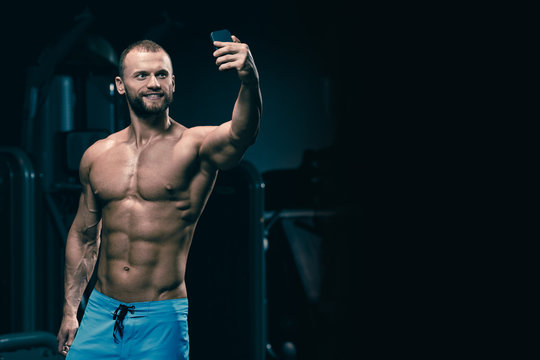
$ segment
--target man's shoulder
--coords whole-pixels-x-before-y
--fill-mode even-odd
[[[120,142],[119,139],[118,133],[114,133],[103,139],[97,141],[90,146],[87,151],[91,153],[98,153],[107,150],[116,145]]]
[[[105,138],[98,140],[88,147],[84,153],[82,157],[82,161],[81,166],[84,163],[89,164],[95,160],[95,159],[121,142],[122,134],[123,130],[118,132],[117,132],[110,135]]]
[[[206,135],[217,128],[217,126],[194,126],[196,127],[186,128],[183,135],[183,136],[193,138],[199,139],[203,139]]]

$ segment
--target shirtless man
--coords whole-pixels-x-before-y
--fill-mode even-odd
[[[233,35],[233,42],[214,42],[217,49],[214,54],[219,71],[236,70],[241,83],[231,120],[219,126],[201,126],[186,128],[169,117],[169,108],[175,89],[175,80],[170,57],[159,45],[147,40],[133,44],[121,54],[119,75],[115,79],[117,91],[126,96],[131,120],[130,126],[92,145],[83,155],[80,166],[80,179],[83,187],[76,216],[69,232],[66,246],[65,297],[62,322],[58,334],[58,351],[72,359],[124,358],[129,359],[188,359],[189,347],[187,328],[187,293],[184,277],[188,253],[196,225],[214,185],[218,170],[234,167],[257,136],[262,108],[258,73],[248,46]],[[80,327],[77,318],[77,310],[99,255],[97,281],[88,302]]]

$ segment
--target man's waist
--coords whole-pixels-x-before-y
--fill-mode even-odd
[[[121,301],[105,294],[104,294],[96,289],[94,289],[89,299],[87,309],[98,311],[104,311],[112,314],[122,305],[128,306],[133,310],[132,315],[149,315],[158,314],[187,313],[188,309],[188,297],[159,300],[128,302]]]
[[[173,280],[170,279],[161,283],[157,280],[155,276],[150,276],[147,278],[139,273],[139,277],[145,278],[140,281],[124,281],[127,279],[107,279],[109,274],[104,276],[98,272],[97,280],[94,289],[100,293],[116,301],[124,304],[129,303],[144,303],[187,298],[187,292],[185,283],[181,277]]]

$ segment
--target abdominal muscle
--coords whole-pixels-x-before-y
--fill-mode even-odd
[[[188,297],[184,279],[187,257],[196,222],[183,211],[178,209],[178,204],[169,201],[151,202],[136,198],[127,198],[109,204],[103,208],[102,218],[103,222],[97,280],[95,288],[103,294],[123,302],[137,302],[163,300]]]

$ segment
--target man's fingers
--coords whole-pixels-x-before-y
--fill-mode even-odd
[[[225,42],[219,41],[215,41],[214,40],[213,45],[219,48],[221,48],[228,45],[232,43],[233,42]]]
[[[60,331],[57,337],[58,345],[58,352],[64,355],[66,355],[73,342],[76,332],[76,330],[68,330],[66,331]]]
[[[216,60],[216,65],[221,65],[221,64],[233,61],[236,61],[237,57],[233,55],[225,55],[218,57]]]
[[[70,348],[73,342],[75,337],[78,330],[78,320],[74,317],[64,317],[57,336],[58,346],[58,352],[64,355],[66,355]]]
[[[64,333],[59,333],[57,337],[58,345],[58,349],[57,349],[59,353],[61,353],[63,352],[66,339],[66,337]]]
[[[217,58],[216,63],[220,71],[224,71],[234,69],[240,70],[243,67],[246,60],[246,54],[249,55],[249,49],[246,44],[241,43],[240,39],[238,39],[235,35],[231,35],[233,41],[233,45],[231,42],[225,42],[215,41],[214,45],[218,47],[218,49],[214,51],[213,56]]]
[[[228,44],[230,44],[230,42],[215,41],[214,40],[213,45],[219,48],[226,46]],[[241,43],[241,42],[235,35],[231,35],[232,41],[234,43]]]
[[[217,47],[218,49],[214,51],[213,55],[216,57],[226,53],[234,53],[239,51],[239,47],[235,45],[231,46],[227,46],[232,44],[229,42],[215,41],[214,40],[213,45]],[[231,43],[237,44],[241,44],[241,42],[236,36],[232,35],[233,42]]]
[[[240,62],[238,61],[233,61],[231,62],[226,62],[220,65],[218,69],[221,71],[223,71],[233,69],[238,69],[240,64]]]
[[[59,351],[62,355],[66,356],[69,351],[70,347],[66,345],[64,345],[61,351]]]
[[[69,348],[72,344],[75,336],[76,330],[70,330],[69,333],[67,340],[65,344],[65,346],[66,344]]]
[[[230,43],[223,43],[226,44],[226,45],[214,51],[213,55],[214,57],[218,57],[227,54],[235,54],[240,52],[240,48],[237,46],[226,46],[232,44]]]

